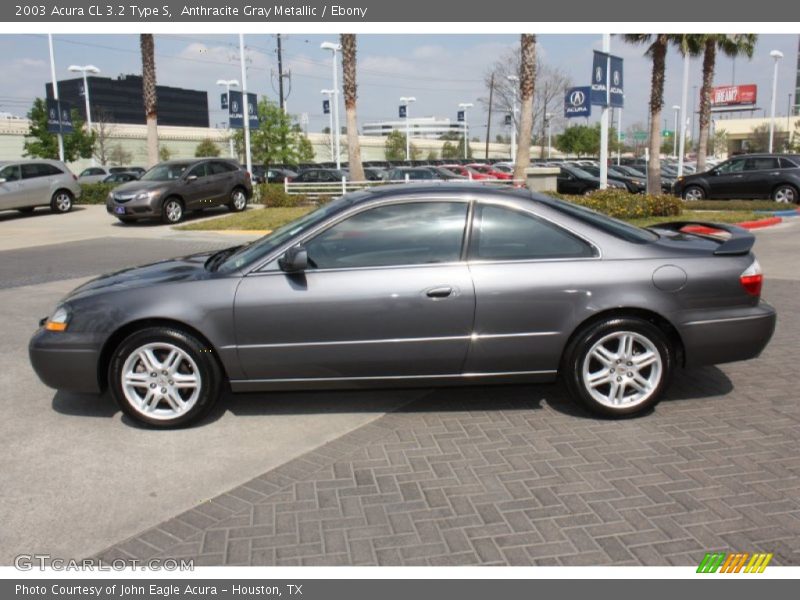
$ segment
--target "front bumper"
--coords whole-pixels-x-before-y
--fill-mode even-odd
[[[29,344],[29,356],[33,369],[42,382],[49,387],[60,390],[85,393],[98,393],[102,391],[98,372],[99,361],[102,346],[94,334],[75,334],[67,332],[52,332],[41,328],[32,337]]]
[[[140,218],[152,218],[161,216],[161,196],[156,196],[149,199],[137,200],[131,200],[124,202],[119,202],[109,197],[106,202],[107,212],[117,217]]]
[[[686,366],[695,366],[717,364],[751,359],[759,356],[770,340],[774,332],[777,316],[775,309],[765,301],[761,301],[758,305],[753,307],[730,309],[695,315],[677,327],[684,346]]]

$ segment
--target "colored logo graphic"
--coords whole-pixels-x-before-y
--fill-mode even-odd
[[[773,557],[773,553],[730,553],[719,552],[715,553],[706,553],[704,558],[700,563],[696,571],[698,573],[763,573]]]

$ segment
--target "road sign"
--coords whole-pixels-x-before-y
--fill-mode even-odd
[[[566,118],[581,117],[589,117],[591,114],[591,105],[589,101],[591,92],[591,88],[587,85],[582,87],[576,87],[567,89],[564,100],[564,115]]]
[[[662,130],[661,133],[662,137],[671,137],[674,135],[674,131],[665,129],[666,130]]]
[[[635,131],[633,134],[633,139],[636,141],[646,141],[648,137],[648,136],[647,132],[643,131]]]

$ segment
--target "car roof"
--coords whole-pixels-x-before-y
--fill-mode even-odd
[[[460,194],[474,196],[496,196],[500,195],[510,198],[529,201],[534,200],[538,197],[527,189],[515,188],[498,184],[485,184],[472,182],[434,181],[428,182],[420,183],[394,184],[378,186],[349,194],[350,204],[359,204],[377,200],[399,196],[426,194],[434,196],[444,196]]]

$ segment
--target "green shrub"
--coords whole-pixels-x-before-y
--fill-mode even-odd
[[[115,186],[114,184],[98,183],[83,183],[85,184],[80,184],[81,190],[80,198],[75,202],[78,204],[105,204],[108,194]]]
[[[672,216],[677,216],[681,214],[685,204],[678,198],[670,195],[650,195],[634,194],[618,189],[597,190],[587,196],[575,196],[559,195],[560,198],[616,218],[627,219]]]
[[[308,201],[305,195],[291,195],[286,193],[282,184],[267,184],[258,184],[255,190],[256,200],[266,207],[283,208],[295,207]]]

